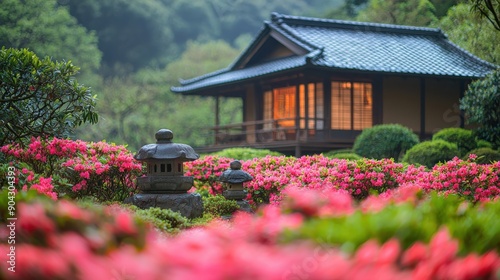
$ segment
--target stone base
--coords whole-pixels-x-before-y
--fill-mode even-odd
[[[146,209],[152,207],[158,207],[164,209],[170,209],[173,211],[178,212],[182,215],[188,218],[195,218],[203,216],[203,206],[202,199],[200,195],[196,193],[170,194],[156,194],[140,193],[126,199],[125,203],[133,204],[138,207],[142,209]]]
[[[239,211],[245,211],[243,212],[253,213],[253,211],[248,201],[244,200],[236,200],[237,203],[240,207]]]
[[[246,198],[247,196],[247,191],[245,190],[225,190],[222,195],[227,199],[230,200],[242,200]]]

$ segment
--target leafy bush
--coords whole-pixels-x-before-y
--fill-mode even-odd
[[[323,153],[324,156],[330,158],[344,159],[349,160],[357,160],[362,159],[362,157],[355,153],[354,153],[352,149],[336,149],[338,150],[334,150]]]
[[[457,157],[442,164],[436,165],[429,171],[425,171],[425,167],[421,166],[417,168],[411,165],[406,168],[406,171],[398,176],[398,181],[399,185],[414,184],[427,191],[437,191],[443,194],[456,194],[474,202],[492,199],[500,195],[500,162],[496,162],[491,164],[479,164],[474,161],[475,157],[473,154],[467,161],[461,160]]]
[[[460,108],[465,111],[466,119],[467,123],[474,124],[478,126],[475,130],[477,134],[478,138],[486,140],[492,143],[496,149],[500,146],[500,126],[498,125],[500,122],[500,70],[497,69],[481,79],[475,81],[470,84],[464,96],[460,101]]]
[[[307,239],[332,245],[342,246],[346,250],[352,252],[359,251],[360,247],[370,240],[375,240],[382,244],[391,240],[398,240],[403,249],[411,248],[415,243],[426,243],[445,228],[459,243],[453,249],[455,253],[475,253],[484,254],[492,250],[500,252],[497,235],[500,235],[500,224],[495,213],[500,210],[500,202],[487,202],[476,208],[472,203],[465,202],[457,196],[453,195],[445,196],[440,196],[434,193],[430,197],[416,203],[411,200],[399,203],[393,203],[389,200],[382,201],[378,200],[376,204],[383,203],[383,208],[375,211],[369,210],[354,212],[350,215],[328,216],[307,220],[299,230],[287,231],[288,242],[299,239]]]
[[[388,159],[378,160],[366,159],[355,161],[350,161],[342,159],[330,159],[321,155],[313,156],[304,156],[299,158],[282,156],[278,157],[269,156],[264,158],[256,158],[252,160],[242,161],[242,169],[250,174],[254,179],[244,184],[249,195],[248,199],[251,204],[258,205],[264,203],[274,203],[279,201],[283,189],[293,186],[316,188],[339,188],[347,191],[356,198],[363,198],[373,191],[378,193],[397,186],[397,176],[403,169],[403,165]],[[210,190],[215,194],[222,194],[222,188],[216,180],[229,165],[231,159],[215,157],[205,158],[186,163],[185,174],[195,178],[195,187],[205,188],[207,184],[211,186]]]
[[[69,137],[73,132],[74,128],[84,123],[97,123],[98,115],[95,109],[96,101],[89,88],[79,85],[73,77],[79,69],[70,62],[54,62],[48,57],[40,59],[32,52],[25,49],[19,50],[1,48],[0,53],[0,95],[2,99],[0,103],[0,146],[11,142],[21,143],[29,141],[30,137],[43,136]]]
[[[178,233],[182,229],[187,228],[190,224],[188,219],[184,217],[179,213],[173,211],[169,209],[163,209],[156,207],[145,209],[136,209],[135,214],[138,218],[151,223],[157,228],[163,231],[171,233]],[[134,207],[131,208],[134,209]]]
[[[470,151],[466,156],[466,158],[468,158],[473,154],[477,156],[476,162],[482,164],[489,164],[496,161],[500,161],[500,152],[492,149],[490,148],[480,148]]]
[[[89,143],[79,140],[71,140],[54,138],[50,139],[32,138],[27,147],[23,147],[19,144],[11,144],[3,146],[0,149],[18,170],[18,175],[23,184],[17,184],[18,189],[27,188],[34,188],[35,184],[39,185],[34,189],[44,190],[48,193],[55,191],[60,196],[65,195],[72,198],[80,198],[86,196],[92,196],[101,201],[108,201],[112,200],[121,201],[138,191],[134,180],[142,171],[142,165],[133,159],[132,154],[123,146],[103,142]],[[0,171],[6,169],[0,167]],[[1,177],[0,182],[5,178]]]
[[[334,149],[336,150],[331,150],[327,152],[323,153],[322,154],[328,157],[329,157],[336,154],[341,153],[354,153],[353,150],[354,149]]]
[[[431,168],[435,165],[440,162],[445,162],[454,158],[458,153],[457,145],[443,140],[437,140],[433,141],[426,141],[418,144],[408,150],[403,158],[403,161],[412,164],[419,164]]]
[[[475,136],[471,130],[460,128],[446,128],[439,131],[433,135],[432,140],[443,140],[451,143],[455,143],[457,145],[458,153],[456,156],[462,157],[470,151],[477,148],[477,142]]]
[[[217,195],[213,196],[204,197],[203,199],[204,211],[214,216],[231,215],[240,208],[236,201],[232,200],[228,200],[221,195]]]
[[[364,129],[361,133],[355,140],[353,147],[353,151],[357,154],[363,157],[376,159],[391,158],[399,161],[406,151],[415,145],[420,142],[418,136],[409,129],[399,124],[383,124],[381,125],[376,125],[370,128]]]
[[[244,147],[237,147],[233,148],[228,148],[211,154],[209,155],[223,157],[239,160],[250,160],[256,158],[262,158],[268,156],[281,156],[282,154],[278,152],[273,151],[266,149],[259,149]]]
[[[493,145],[489,142],[485,140],[480,139],[478,140],[477,141],[477,148],[492,148],[493,150]]]
[[[298,158],[270,157],[243,162],[243,166],[253,174],[261,174],[273,177],[284,196],[281,202],[274,205],[264,205],[254,214],[236,212],[230,222],[216,219],[204,225],[175,236],[166,236],[159,233],[121,205],[102,206],[89,204],[90,199],[85,200],[85,208],[65,199],[53,201],[38,195],[33,191],[20,191],[15,194],[15,273],[11,273],[9,261],[0,262],[0,279],[163,279],[167,268],[169,277],[176,279],[205,279],[209,268],[211,277],[215,279],[269,279],[297,278],[318,279],[370,279],[374,278],[387,279],[495,279],[500,271],[499,243],[500,221],[497,217],[500,210],[500,162],[482,165],[473,162],[473,156],[466,161],[455,158],[428,171],[424,167],[404,166],[387,159],[378,161],[365,159],[354,162],[315,156]],[[0,240],[0,251],[9,253],[13,250],[8,238],[12,222],[8,207],[0,207],[0,234],[5,237]],[[384,189],[379,195],[367,194],[357,201],[352,197],[359,191]],[[5,191],[0,193],[0,205],[9,205],[12,195]],[[171,213],[154,210],[148,216],[171,219]],[[427,194],[427,190],[437,190],[437,194]],[[208,261],[193,261],[193,256]],[[466,201],[471,197],[476,199],[472,202]]]
[[[353,152],[349,153],[345,152],[347,153],[336,153],[332,155],[327,154],[324,156],[331,158],[341,159],[352,160],[357,160],[362,159],[362,157]]]

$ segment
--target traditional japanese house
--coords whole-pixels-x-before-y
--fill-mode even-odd
[[[484,76],[497,67],[474,56],[450,42],[440,29],[301,17],[272,13],[270,21],[264,21],[264,27],[243,53],[227,68],[194,78],[180,81],[180,86],[172,87],[173,92],[188,95],[241,98],[243,106],[243,123],[219,124],[219,110],[218,101],[215,109],[216,121],[212,129],[215,144],[197,149],[200,153],[238,146],[265,148],[297,156],[352,146],[356,136],[364,129],[377,124],[398,123],[408,127],[424,139],[439,129],[447,127],[464,127],[464,120],[459,108],[459,101],[471,81]]]

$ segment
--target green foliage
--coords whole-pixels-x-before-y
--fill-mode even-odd
[[[433,141],[425,141],[418,144],[414,146],[406,152],[405,156],[403,157],[403,161],[412,164],[417,164],[424,165],[429,168],[431,168],[438,163],[447,161],[452,159],[458,155],[458,149],[456,144],[452,143],[442,140],[435,140]]]
[[[451,8],[448,12],[447,16],[441,19],[438,25],[448,36],[451,41],[479,57],[485,60],[496,64],[500,63],[500,48],[496,47],[500,44],[500,33],[495,30],[488,20],[477,16],[473,13],[471,11],[472,6],[467,3],[461,3]]]
[[[460,0],[430,0],[434,7],[434,13],[438,19],[445,17],[451,8],[459,4]]]
[[[228,200],[221,195],[216,195],[214,196],[203,197],[204,211],[209,214],[215,216],[232,215],[235,211],[239,209],[239,205],[233,200]]]
[[[489,164],[496,161],[500,161],[500,152],[492,149],[490,148],[479,148],[471,151],[466,155],[464,156],[464,160],[468,158],[470,154],[473,154],[477,155],[477,159],[474,161],[481,164]]]
[[[404,0],[370,0],[366,9],[360,12],[357,17],[357,20],[364,21],[376,22],[394,24],[418,26],[427,26],[437,19],[434,13],[434,5],[428,0],[412,0],[408,1]]]
[[[339,7],[331,10],[324,15],[325,18],[340,19],[353,20],[358,14],[361,10],[367,6],[368,0],[345,0],[342,6]]]
[[[237,147],[233,148],[229,148],[216,152],[210,154],[210,155],[228,158],[240,160],[250,160],[256,158],[262,158],[268,156],[282,156],[282,154],[278,152],[273,151],[266,149],[259,149],[244,147]]]
[[[338,153],[334,155],[333,154],[332,158],[342,159],[353,160],[357,160],[362,159],[362,157],[354,153]]]
[[[163,67],[177,57],[185,49],[189,41],[195,40],[201,42],[223,39],[227,42],[234,42],[241,34],[255,34],[261,28],[263,19],[268,18],[273,11],[295,14],[310,10],[316,10],[321,11],[325,5],[324,1],[314,0],[299,0],[284,2],[280,0],[230,1],[223,0],[201,1],[178,0],[174,1],[122,0],[107,1],[93,0],[82,0],[78,1],[65,1],[72,15],[87,29],[95,31],[99,39],[99,47],[103,52],[103,61],[108,75],[112,75],[117,69],[116,65],[127,66],[133,71],[149,66],[158,67]],[[186,77],[178,74],[175,78]]]
[[[119,68],[128,67],[134,71],[146,66],[158,65],[162,66],[178,52],[178,46],[173,44],[174,36],[171,28],[172,24],[173,11],[160,1],[129,1],[123,0],[107,1],[86,0],[82,1],[67,1],[67,7],[72,15],[87,29],[95,31],[99,41],[99,48],[103,53],[104,74],[113,75]]]
[[[181,77],[185,78],[203,74],[227,66],[230,62],[237,55],[237,51],[222,41],[204,43],[191,43],[183,55],[163,70],[145,69],[133,74],[106,78],[101,89],[102,94],[97,107],[101,120],[97,125],[82,127],[78,132],[78,137],[95,141],[100,141],[104,136],[107,141],[122,144],[127,144],[132,150],[136,150],[146,144],[154,141],[154,133],[160,128],[167,128],[173,130],[175,142],[188,144],[194,147],[209,145],[213,142],[213,137],[207,134],[207,127],[215,125],[215,115],[213,111],[216,101],[212,98],[189,97],[173,94],[169,88]],[[220,98],[220,105],[221,124],[242,120],[241,105],[241,100],[236,98]]]
[[[98,122],[98,115],[95,109],[96,101],[89,88],[80,85],[73,77],[79,69],[70,62],[54,62],[48,57],[40,59],[32,52],[25,49],[18,50],[1,48],[0,53],[0,109],[2,113],[0,117],[0,146],[10,142],[24,142],[35,136],[46,136],[69,137],[73,132],[75,127],[87,122],[93,124]]]
[[[500,247],[498,240],[500,233],[500,223],[496,214],[500,209],[500,203],[496,202],[485,203],[482,207],[475,207],[454,195],[440,196],[433,194],[430,198],[416,206],[410,203],[388,205],[378,212],[363,212],[357,211],[349,216],[309,219],[299,230],[289,231],[287,235],[287,242],[299,239],[307,239],[319,243],[337,245],[346,252],[353,252],[361,245],[372,238],[382,243],[394,238],[398,239],[405,250],[417,241],[427,243],[438,230],[445,226],[450,230],[451,235],[459,240],[460,252],[465,253],[473,252],[480,253],[485,253],[493,248],[499,253]]]
[[[353,152],[336,152],[332,153],[332,152],[322,154],[326,157],[331,158],[343,159],[352,160],[358,160],[363,158],[357,154]]]
[[[58,60],[67,60],[71,59],[74,63],[82,67],[84,74],[99,70],[101,59],[101,53],[97,45],[97,36],[80,25],[75,18],[71,16],[67,8],[58,5],[56,0],[31,0],[27,1],[11,0],[3,0],[1,3],[2,8],[0,11],[0,46],[4,46],[8,48],[28,48],[39,56],[43,57],[48,56]]]
[[[152,223],[156,228],[169,233],[178,233],[182,229],[187,228],[190,224],[189,220],[180,214],[169,209],[163,209],[156,207],[145,209],[140,209],[135,211],[135,216],[144,221]]]
[[[443,140],[452,143],[456,143],[458,150],[458,156],[461,157],[463,156],[473,149],[477,148],[477,142],[475,137],[472,131],[467,129],[459,128],[446,128],[439,131],[433,135],[432,140]]]
[[[384,124],[380,125],[376,125],[370,128],[364,129],[360,135],[356,139],[353,146],[353,151],[357,154],[363,157],[376,159],[391,158],[398,160],[404,155],[405,151],[416,145],[419,141],[418,136],[409,129],[399,124]]]
[[[477,140],[477,148],[493,148],[493,145],[489,142],[485,140],[479,139],[481,140]]]
[[[472,3],[472,11],[473,11],[482,17],[486,18],[493,26],[496,30],[500,31],[500,4],[498,0],[473,0]]]
[[[467,123],[473,124],[477,124],[477,129],[475,131],[478,138],[486,140],[492,143],[494,147],[500,147],[500,70],[495,70],[482,79],[477,80],[471,83],[464,96],[460,101],[460,108],[465,111]]]

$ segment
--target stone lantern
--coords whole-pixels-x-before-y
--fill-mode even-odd
[[[240,161],[236,160],[230,163],[230,169],[223,172],[218,180],[224,183],[225,190],[223,191],[223,195],[226,199],[235,200],[239,205],[241,210],[248,212],[252,212],[249,204],[245,199],[248,191],[244,190],[243,183],[249,181],[253,180],[253,177],[249,174],[241,169],[242,165]]]
[[[188,176],[184,176],[183,163],[187,161],[192,161],[198,159],[199,155],[189,145],[174,143],[172,142],[173,134],[171,130],[165,129],[160,129],[155,135],[157,142],[143,146],[134,156],[136,160],[146,162],[146,175],[142,177],[137,178],[137,184],[141,192],[135,195],[127,201],[132,203],[142,209],[153,207],[157,207],[176,211],[189,218],[200,217],[203,213],[202,197],[198,194],[186,193],[193,185],[194,181],[193,177]]]

